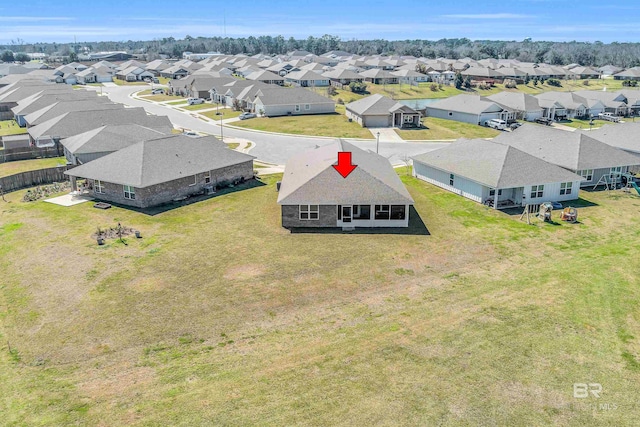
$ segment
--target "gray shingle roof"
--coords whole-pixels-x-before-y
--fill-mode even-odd
[[[77,111],[66,113],[28,129],[29,135],[35,139],[45,136],[65,138],[82,133],[100,126],[112,124],[124,124],[133,123],[152,128],[166,128],[169,132],[173,127],[166,116],[148,116],[143,108],[139,107],[137,108],[130,108],[107,110]]]
[[[117,184],[130,185],[136,188],[143,188],[209,171],[250,161],[255,157],[229,149],[226,145],[212,136],[196,138],[192,138],[182,135],[171,135],[160,138],[140,142],[65,172],[69,176],[88,178]]]
[[[531,95],[522,93],[510,92],[505,91],[492,95],[486,97],[488,99],[512,110],[529,112],[543,110],[539,103],[538,99]]]
[[[375,94],[345,105],[345,108],[361,116],[374,115],[387,115],[402,108],[404,111],[418,113],[409,107],[389,98],[379,94]]]
[[[413,204],[413,200],[387,159],[370,151],[364,151],[344,141],[338,140],[330,144],[307,151],[290,158],[286,165],[277,202],[282,205],[317,204],[366,204],[370,203],[393,204]],[[352,152],[352,164],[359,166],[344,179],[332,166],[337,163],[337,154],[342,151]]]
[[[90,99],[102,103],[108,103],[112,102],[106,96],[102,97],[98,96],[96,92],[92,91],[70,91],[72,92],[67,92],[48,94],[35,94],[17,103],[19,104],[11,109],[16,114],[22,115],[29,114],[60,101],[86,100]]]
[[[496,137],[494,141],[510,145],[541,159],[573,171],[587,169],[594,169],[621,166],[640,165],[640,157],[631,154],[601,142],[582,132],[572,132],[529,124],[525,124],[515,131],[502,133]]]
[[[455,175],[461,176],[491,188],[516,188],[531,185],[561,182],[580,181],[581,177],[558,166],[547,162],[508,145],[481,139],[468,140],[461,139],[446,147],[413,157],[414,161],[428,165]]]
[[[82,154],[113,152],[122,149],[139,142],[160,137],[165,135],[165,129],[158,130],[149,128],[135,124],[125,124],[123,125],[112,125],[102,126],[83,133],[66,138],[61,141],[62,145],[70,152],[75,155]]]
[[[327,103],[336,104],[333,100],[306,89],[300,88],[284,88],[273,85],[266,85],[270,87],[261,87],[255,94],[255,100],[260,100],[263,105],[281,105],[304,104],[323,104]]]
[[[100,102],[93,99],[87,99],[83,100],[59,101],[42,108],[25,116],[25,120],[29,126],[33,126],[59,116],[65,113],[75,111],[107,110],[110,109],[122,109],[126,107],[122,104],[107,102]]]
[[[627,151],[640,154],[640,123],[627,122],[627,123],[608,124],[598,129],[590,131],[584,131],[585,134],[592,138],[617,148]]]
[[[501,111],[504,109],[495,102],[476,95],[469,95],[462,94],[436,101],[426,106],[427,111],[432,108],[435,109],[455,111],[472,114],[480,114],[486,112],[496,112]]]

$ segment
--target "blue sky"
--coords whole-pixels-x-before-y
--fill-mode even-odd
[[[231,37],[268,35],[301,38],[326,34],[337,35],[343,40],[381,38],[393,40],[404,39],[432,39],[466,37],[474,39],[522,40],[530,36],[533,40],[628,42],[640,42],[640,2],[619,2],[588,0],[570,2],[559,0],[512,0],[505,2],[478,0],[412,0],[404,1],[354,0],[264,1],[238,0],[234,1],[206,0],[112,0],[108,1],[32,0],[15,1],[3,0],[0,4],[0,44],[19,38],[31,42],[72,42],[75,36],[78,41],[121,40],[143,40],[173,36],[224,36],[223,14],[226,15],[226,34]]]

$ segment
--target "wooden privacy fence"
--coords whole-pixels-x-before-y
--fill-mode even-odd
[[[67,170],[67,166],[58,166],[60,167],[55,167],[24,172],[0,178],[1,191],[6,193],[25,188],[41,185],[50,184],[54,182],[62,182],[70,179],[63,173]]]
[[[29,147],[20,147],[0,150],[0,163],[5,162],[24,160],[28,160],[38,158],[48,158],[61,156],[64,154],[59,145],[45,148]]]

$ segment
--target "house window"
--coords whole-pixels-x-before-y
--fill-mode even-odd
[[[353,207],[353,211],[352,216],[354,220],[369,220],[371,215],[370,214],[370,205],[354,205]]]
[[[306,111],[310,110],[310,104],[306,104],[305,103],[304,108]]]
[[[391,205],[390,219],[395,220],[404,220],[405,218],[405,205]]]
[[[454,185],[454,178],[455,178],[454,174],[450,174],[449,181],[449,185],[452,186]]]
[[[413,123],[414,119],[414,116],[408,115],[404,115],[403,118],[404,123]]]
[[[593,179],[593,169],[588,169],[584,170],[578,170],[577,173],[578,175],[582,176],[584,182],[585,181],[592,181]]]
[[[495,196],[495,189],[493,189],[489,191],[489,196]],[[502,191],[500,188],[498,191],[498,195],[500,196],[502,195]]]
[[[103,183],[99,180],[94,180],[94,192],[96,193],[103,194],[104,192],[104,188]]]
[[[205,184],[207,184],[211,183],[211,175],[210,171],[206,171],[204,177]]]
[[[531,189],[531,196],[530,194],[531,199],[544,197],[543,196],[544,189],[544,185],[533,185]]]
[[[611,167],[610,169],[610,173],[613,174],[618,174],[622,172],[622,167],[620,166],[616,167]]]
[[[448,112],[449,117],[450,116],[453,116],[453,113],[452,112]]]
[[[127,199],[134,200],[135,198],[135,188],[131,186],[125,185],[123,185],[124,194],[124,198]]]
[[[299,205],[299,220],[319,220],[319,205]]]
[[[300,105],[295,105],[295,111],[298,112],[300,111]]]
[[[375,205],[375,217],[374,215],[375,220],[389,220],[390,218],[390,206],[388,205]]]
[[[560,190],[560,195],[567,195],[571,194],[572,190],[572,182],[569,182],[565,183],[561,183]]]

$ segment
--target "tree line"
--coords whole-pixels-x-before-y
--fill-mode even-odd
[[[71,43],[27,43],[21,40],[4,46],[0,46],[0,50],[9,50],[13,52],[38,52],[66,56],[75,53],[107,51],[125,51],[136,54],[146,55],[146,59],[151,60],[163,55],[179,59],[185,51],[197,53],[218,52],[225,54],[244,54],[249,55],[262,54],[275,55],[297,50],[305,50],[317,55],[334,50],[341,50],[357,55],[411,55],[416,57],[461,59],[467,57],[477,60],[489,58],[504,59],[516,59],[524,62],[545,63],[556,65],[575,63],[585,66],[597,67],[609,64],[625,68],[640,66],[640,43],[568,42],[534,41],[527,39],[520,41],[474,40],[458,38],[435,40],[341,40],[338,36],[328,35],[300,39],[266,36],[240,38],[222,37],[192,37],[187,35],[182,40],[171,37],[144,41],[119,41]]]

